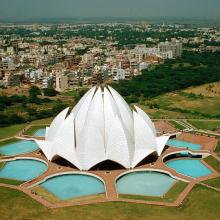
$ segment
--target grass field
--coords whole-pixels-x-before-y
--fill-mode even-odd
[[[170,93],[162,95],[151,100],[151,102],[156,103],[159,107],[159,109],[166,110],[170,110],[178,113],[179,112],[184,114],[188,118],[190,114],[192,119],[193,118],[201,117],[202,116],[192,112],[197,112],[202,114],[215,115],[219,114],[220,102],[220,101],[219,97],[207,97],[205,96],[201,98],[196,96],[195,97],[190,95],[190,94],[183,92],[177,92],[175,93]]]
[[[0,130],[0,139],[2,139],[12,137],[14,136],[20,131],[28,125],[29,124],[17,124],[19,125],[14,125],[6,127],[1,127]],[[43,119],[37,120],[31,122],[30,124],[32,125],[49,124],[52,122],[53,118],[47,118]]]
[[[46,119],[41,119],[32,121],[31,124],[33,125],[46,124],[50,124],[52,122],[53,118],[44,118]]]
[[[218,177],[216,178],[204,181],[205,184],[215,187],[220,189],[220,177]]]
[[[35,135],[34,134],[37,130],[42,129],[46,127],[45,125],[34,125],[32,126],[27,130],[23,133],[26,135],[30,135],[29,136]]]
[[[219,115],[220,103],[220,83],[209,83],[211,84],[206,84],[202,86],[195,87],[171,93],[167,93],[154,98],[142,100],[137,104],[145,110],[149,114],[154,118],[170,118],[181,119],[185,118],[192,119],[209,119],[215,115]],[[153,104],[154,107],[148,107]],[[214,93],[211,95],[210,97],[210,93]]]
[[[60,94],[63,96],[69,96],[73,97],[77,95],[78,94],[76,90],[66,90],[68,91],[64,91],[64,92]]]
[[[188,120],[188,122],[194,126],[199,129],[208,130],[214,130],[218,128],[219,126],[220,128],[220,120],[218,121],[206,121],[192,120]]]
[[[200,94],[204,96],[211,97],[220,97],[220,82],[215,82],[217,83],[212,83],[206,84],[196,87],[192,87],[185,90],[186,92],[190,93],[194,93],[198,95],[200,95]]]
[[[220,141],[219,141],[217,146],[215,150],[215,151],[218,155],[220,158]]]
[[[19,125],[14,125],[6,127],[1,127],[0,130],[0,139],[2,139],[14,136],[15,135],[20,131],[27,125],[25,124],[17,124]]]
[[[0,178],[0,183],[3,183],[13,185],[19,185],[23,183],[23,181],[14,180],[8,179],[6,179]]]
[[[134,199],[150,201],[170,202],[174,202],[182,191],[185,189],[188,184],[184,182],[178,181],[165,195],[164,197],[153,197],[137,195],[133,195],[121,194],[118,196],[121,198]]]
[[[71,219],[84,220],[88,219],[93,220],[93,219],[106,220],[145,220],[149,218],[153,220],[162,220],[160,219],[172,220],[176,219],[181,220],[206,220],[210,219],[215,220],[219,220],[220,216],[219,208],[220,204],[220,193],[217,192],[202,186],[196,186],[187,198],[181,207],[176,208],[172,207],[165,207],[149,205],[124,203],[120,202],[96,204],[92,205],[61,208],[55,209],[49,209],[43,206],[22,193],[18,191],[1,187],[0,189],[1,201],[0,210],[0,215],[2,220],[15,219],[43,219],[50,220]]]
[[[176,122],[177,121],[170,120],[169,122],[173,125],[174,125],[175,128],[181,130],[182,130],[186,128],[182,125]]]
[[[191,114],[178,112],[169,110],[167,110],[159,108],[151,109],[145,104],[141,103],[143,104],[135,104],[144,110],[147,114],[151,116],[151,118],[156,119],[161,119],[165,118],[170,119],[175,119],[192,118],[200,118],[195,116],[193,117]]]
[[[217,171],[220,172],[220,162],[213,157],[211,156],[207,156],[209,157],[204,158],[204,161],[207,163]]]

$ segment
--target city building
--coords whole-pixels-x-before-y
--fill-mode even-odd
[[[111,73],[113,77],[114,82],[115,81],[124,80],[125,78],[125,70],[120,68],[113,68],[112,71],[112,73]]]
[[[51,88],[53,83],[52,82],[52,78],[50,77],[44,77],[42,81],[42,88]],[[60,89],[59,91],[61,91]]]
[[[158,44],[158,48],[161,54],[162,52],[162,54],[172,51],[172,57],[171,54],[170,52],[169,55],[166,56],[166,58],[170,58],[171,57],[175,58],[183,56],[182,55],[182,43],[176,40],[172,40],[171,42],[165,41],[167,42],[161,42]]]
[[[55,89],[58,91],[63,91],[68,88],[68,76],[62,75],[57,75],[55,81]]]

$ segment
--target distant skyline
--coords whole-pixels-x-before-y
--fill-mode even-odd
[[[159,18],[182,17],[186,18],[195,17],[220,17],[220,0],[148,0],[0,0],[0,21],[9,19],[20,20],[39,19],[46,18],[44,19],[57,18],[102,18],[106,17],[115,18],[115,17],[120,18],[126,17],[133,18],[143,17],[148,18]]]

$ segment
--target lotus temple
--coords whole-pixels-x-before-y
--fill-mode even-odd
[[[168,206],[179,206],[196,184],[204,184],[205,180],[213,179],[220,176],[218,169],[209,162],[214,160],[220,164],[220,159],[215,151],[219,138],[187,129],[179,130],[166,120],[152,120],[139,106],[129,106],[119,93],[109,86],[95,86],[89,90],[73,108],[66,108],[55,117],[50,125],[42,124],[34,129],[34,125],[29,125],[19,132],[16,136],[0,142],[0,179],[4,181],[0,185],[19,190],[23,192],[47,207],[52,208],[112,201],[119,201]],[[169,197],[177,188],[179,193],[173,197]],[[31,129],[35,131],[30,135],[25,132]]]

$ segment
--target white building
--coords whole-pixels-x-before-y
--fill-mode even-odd
[[[11,70],[15,69],[15,65],[13,59],[9,57],[5,57],[7,58],[2,58],[1,65],[0,65],[3,69],[7,69]]]
[[[162,58],[163,59],[173,59],[174,58],[173,53],[173,51],[168,51],[166,52],[160,52],[158,56]]]
[[[58,157],[62,157],[81,170],[88,170],[100,163],[109,160],[119,164],[126,168],[133,168],[139,164],[143,159],[155,152],[158,156],[162,154],[164,148],[170,136],[163,136],[157,137],[155,127],[152,121],[144,111],[137,107],[132,111],[125,101],[115,90],[110,87],[100,88],[102,87],[93,87],[85,94],[69,114],[69,108],[64,109],[53,121],[50,126],[46,128],[46,135],[45,140],[35,140],[48,160],[53,160]]]
[[[174,40],[170,42],[166,41],[167,42],[161,42],[158,44],[158,48],[161,53],[166,53],[170,51],[172,51],[172,54],[173,58],[180,57],[182,56],[182,43],[178,42],[180,41]]]
[[[7,54],[9,55],[13,55],[14,53],[14,48],[12,47],[7,47]]]
[[[50,77],[43,77],[42,84],[42,88],[48,88],[52,86],[52,78]]]
[[[125,78],[125,70],[120,68],[112,68],[112,72],[113,80],[115,81],[124,80]]]
[[[148,68],[148,64],[145,62],[141,62],[139,65],[139,71],[141,71]]]

